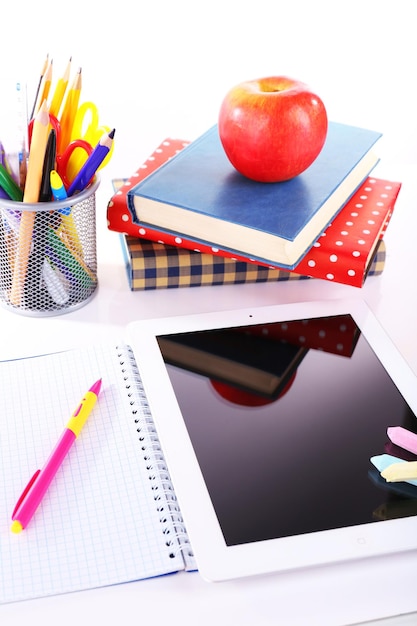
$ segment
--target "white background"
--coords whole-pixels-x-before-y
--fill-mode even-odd
[[[416,172],[417,168],[416,75],[417,46],[414,3],[409,0],[352,0],[343,3],[329,0],[214,0],[208,1],[164,0],[102,2],[74,0],[68,3],[24,0],[2,6],[2,62],[1,67],[0,138],[7,136],[10,105],[8,92],[17,80],[27,83],[30,107],[46,53],[53,59],[55,77],[61,75],[71,55],[74,69],[82,67],[83,87],[81,102],[92,98],[98,106],[102,123],[116,128],[116,143],[113,158],[103,173],[98,199],[99,261],[99,295],[82,310],[58,318],[29,320],[4,310],[1,315],[0,359],[65,347],[119,333],[127,321],[145,317],[266,304],[321,295],[351,295],[351,289],[305,280],[303,285],[251,285],[140,294],[128,292],[117,235],[106,230],[106,203],[111,194],[111,177],[129,176],[165,137],[194,139],[216,121],[222,97],[231,86],[243,80],[270,75],[285,74],[309,83],[324,100],[330,119],[384,132],[377,175],[402,181],[403,187],[387,237],[388,254],[386,268],[382,278],[368,281],[362,293],[417,374],[415,315],[417,300],[414,269],[417,262],[414,227],[417,198]],[[328,584],[300,575],[277,578],[271,577],[218,585],[203,583],[197,575],[181,575],[70,596],[0,607],[0,623],[19,625],[30,619],[32,624],[87,624],[92,617],[100,624],[128,623],[216,624],[336,625],[417,610],[417,567],[415,555],[395,564],[379,563],[379,573],[386,566],[384,586],[364,567],[358,571],[337,569]],[[406,622],[398,619],[391,623],[417,623],[417,616]],[[392,588],[392,577],[402,579]]]
[[[62,73],[71,55],[74,69],[83,67],[83,99],[92,99],[99,105],[103,122],[116,128],[118,146],[111,166],[112,172],[124,175],[135,168],[165,136],[193,139],[215,121],[222,98],[232,85],[246,79],[277,74],[293,76],[310,84],[324,100],[330,118],[383,131],[393,160],[416,161],[415,70],[416,49],[415,22],[412,3],[406,0],[352,0],[346,3],[326,1],[230,0],[205,2],[157,0],[153,2],[119,0],[114,3],[78,0],[69,3],[23,0],[12,8],[9,3],[3,11],[2,52],[1,79],[27,81],[30,105],[46,53],[53,59],[55,78]]]

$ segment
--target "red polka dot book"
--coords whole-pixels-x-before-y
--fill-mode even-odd
[[[237,255],[221,248],[208,245],[198,244],[192,239],[169,233],[138,223],[128,205],[127,198],[128,191],[187,146],[189,142],[167,137],[129,179],[113,180],[115,191],[107,206],[108,229],[120,233],[125,258],[130,288],[134,290],[275,281],[315,278],[361,287],[368,276],[381,274],[385,263],[385,246],[383,238],[391,217],[402,183],[375,178],[368,176],[292,271],[280,266],[256,262],[244,255]]]

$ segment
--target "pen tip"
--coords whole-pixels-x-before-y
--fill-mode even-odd
[[[100,392],[101,388],[102,380],[101,378],[95,382],[90,389],[90,391],[94,393],[98,396]]]

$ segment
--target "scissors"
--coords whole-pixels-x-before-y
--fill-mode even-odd
[[[84,162],[93,151],[93,146],[85,138],[78,138],[71,141],[65,148],[63,152],[56,155],[56,168],[66,188],[69,187],[79,168],[79,164]],[[49,114],[50,126],[55,130],[57,142],[57,145],[60,145],[61,126],[59,121],[53,114]],[[34,120],[32,119],[28,125],[29,147],[31,140]],[[80,152],[84,154],[83,156]]]
[[[112,129],[99,123],[99,115],[97,107],[93,102],[87,101],[78,108],[75,118],[71,134],[71,142],[79,140],[85,141],[92,146],[96,147],[103,135],[108,134]],[[71,160],[69,171],[69,175],[72,179],[79,172],[87,157],[79,152]],[[98,169],[100,169],[106,165],[111,157],[114,145],[113,145]]]

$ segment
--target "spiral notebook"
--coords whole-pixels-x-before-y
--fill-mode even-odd
[[[0,497],[2,504],[0,528],[0,602],[3,603],[121,583],[195,568],[194,559],[134,359],[129,347],[100,345],[75,350],[0,363],[1,390],[0,395]],[[10,532],[10,517],[17,500],[36,469],[42,467],[72,413],[91,384],[101,376],[102,390],[94,410],[55,478],[29,526],[17,536]]]

